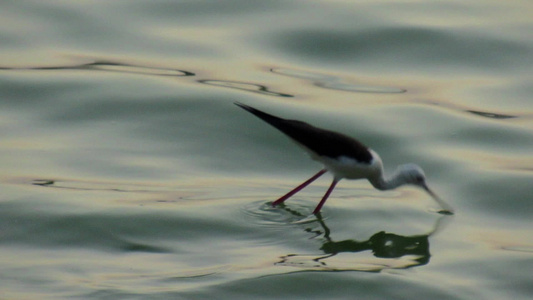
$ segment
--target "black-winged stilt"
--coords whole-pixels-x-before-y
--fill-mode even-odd
[[[340,133],[315,127],[302,121],[282,119],[241,103],[235,102],[236,105],[253,114],[274,127],[284,133],[310,154],[311,158],[322,163],[325,167],[313,176],[271,204],[275,206],[283,202],[314,181],[329,170],[333,175],[333,181],[320,202],[312,213],[318,213],[339,181],[344,178],[349,179],[361,179],[366,178],[377,190],[389,190],[407,184],[418,186],[425,190],[443,208],[438,213],[445,214],[453,214],[453,209],[442,200],[426,185],[424,171],[415,164],[400,165],[394,173],[389,177],[384,176],[382,161],[378,154],[374,151],[355,139]]]

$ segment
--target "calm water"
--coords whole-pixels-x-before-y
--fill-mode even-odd
[[[0,154],[0,291],[2,299],[527,299],[533,295],[533,196],[533,71],[533,4],[527,1],[42,1],[3,1],[0,5]],[[388,173],[401,163],[416,162],[424,168],[434,190],[457,210],[455,216],[436,215],[434,202],[422,191],[408,187],[386,192],[375,191],[366,181],[341,181],[318,218],[309,215],[331,181],[326,175],[278,209],[267,205],[321,168],[285,137],[232,104],[236,100],[284,117],[302,120],[357,137],[382,155]]]

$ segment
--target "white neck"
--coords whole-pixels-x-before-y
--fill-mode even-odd
[[[376,189],[381,190],[389,190],[394,189],[402,185],[406,184],[406,182],[403,176],[402,177],[402,173],[397,170],[392,174],[389,176],[385,178],[382,172],[379,177],[371,179],[369,179],[370,182]]]

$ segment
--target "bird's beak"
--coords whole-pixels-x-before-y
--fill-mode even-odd
[[[448,215],[453,215],[454,213],[453,207],[452,209],[451,206],[450,206],[439,197],[424,183],[422,186],[425,191],[441,206],[442,210],[438,211],[438,213]]]

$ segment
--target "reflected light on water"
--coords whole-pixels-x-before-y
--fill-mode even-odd
[[[26,1],[3,1],[0,21],[1,135],[0,259],[3,297],[15,299],[103,298],[174,299],[243,299],[256,298],[345,299],[349,295],[365,299],[529,299],[531,295],[532,128],[531,90],[531,1],[183,1]],[[338,187],[334,201],[318,216],[310,215],[330,181],[325,179],[283,206],[273,208],[270,203],[315,167],[287,140],[258,125],[251,125],[232,104],[236,101],[252,104],[361,139],[382,154],[387,171],[404,162],[419,162],[427,172],[430,184],[458,213],[454,216],[443,216],[425,208],[434,206],[428,195],[411,187],[388,193],[373,190],[367,181]]]

